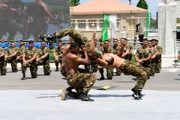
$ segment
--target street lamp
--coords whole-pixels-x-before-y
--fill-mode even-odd
[[[131,0],[129,0],[129,5],[131,5]]]

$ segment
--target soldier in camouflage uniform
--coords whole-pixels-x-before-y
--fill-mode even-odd
[[[129,61],[131,61],[132,57],[132,46],[128,45],[128,42],[126,38],[121,38],[121,43],[118,47],[118,56],[125,59]]]
[[[5,65],[7,66],[7,63],[11,63],[12,71],[13,72],[17,72],[18,71],[17,66],[17,62],[16,58],[17,58],[18,49],[16,48],[16,44],[13,42],[10,43],[10,48],[6,51],[5,60],[6,61]]]
[[[90,57],[89,60],[90,58],[90,72],[92,72],[96,73],[98,70],[98,64],[96,60]],[[97,45],[97,39],[95,39],[95,41],[94,39],[95,45],[96,49],[95,47],[96,51],[99,51],[99,47]]]
[[[55,61],[56,71],[59,71],[59,63],[62,64],[62,42],[60,39],[58,42],[58,47],[55,49],[54,54]]]
[[[120,45],[121,45],[119,40],[118,39],[114,39],[113,44],[114,42],[113,47],[113,49],[117,51],[117,55],[120,47]],[[116,68],[116,75],[120,76],[121,74],[121,73],[120,69]]]
[[[116,50],[115,50],[110,46],[110,42],[108,41],[107,40],[104,44],[102,51],[104,53],[112,53],[116,54],[117,53]],[[110,68],[106,68],[107,74],[107,79],[112,79],[113,75],[113,69]],[[103,68],[101,68],[99,72],[101,73],[99,74],[103,74],[104,72]],[[100,80],[102,80],[101,77]]]
[[[83,64],[87,64],[89,63],[89,59],[87,53],[87,49],[88,48],[84,47],[82,49],[84,56],[84,58],[80,57],[79,54],[80,47],[79,46],[77,43],[71,43],[69,50],[69,51],[64,57],[64,62],[65,68],[67,75],[67,83],[68,83],[70,87],[65,90],[64,89],[61,96],[63,101],[65,99],[66,95],[68,95],[72,97],[81,99],[83,101],[94,101],[89,97],[88,93],[95,82],[96,78],[93,74],[89,73],[83,73],[79,71],[78,70],[78,66]],[[77,92],[73,92],[70,90],[75,89],[76,91]]]
[[[154,61],[155,63],[155,67],[154,72],[156,73],[160,73],[161,69],[161,64],[162,58],[161,57],[162,51],[162,47],[158,46],[158,40],[156,39],[152,39],[152,43],[153,41],[152,45],[155,51]]]
[[[0,74],[2,75],[6,75],[6,71],[5,60],[5,51],[1,46],[0,48]]]
[[[155,63],[156,65],[155,61],[156,63],[155,59],[156,55],[156,51],[155,47],[153,47],[154,42],[152,41],[154,40],[150,40],[149,43],[149,48],[151,51],[151,57],[149,65],[149,67],[151,70],[153,77],[155,73]]]
[[[37,66],[42,65],[43,65],[44,75],[50,75],[50,71],[49,56],[49,49],[45,47],[45,44],[47,43],[43,42],[41,43],[41,47],[38,51],[37,58],[36,59],[37,63],[36,61]]]
[[[127,75],[137,76],[136,77],[138,78],[137,83],[134,88],[132,88],[133,93],[133,97],[138,100],[142,98],[142,96],[141,92],[144,87],[144,86],[146,82],[146,81],[150,76],[143,67],[132,62],[126,60],[114,54],[110,53],[106,53],[103,55],[100,54],[95,51],[93,50],[95,49],[91,49],[91,55],[90,57],[96,58],[99,64],[100,65],[106,68],[119,68],[122,72],[123,73]],[[94,46],[93,43],[92,46]]]
[[[19,48],[18,49],[17,58],[17,62],[20,62],[21,64],[22,67],[23,59],[23,54],[26,48],[25,47],[25,42],[24,44],[23,40],[20,40],[19,44],[20,44]]]
[[[29,48],[24,51],[23,58],[23,64],[21,69],[22,69],[23,78],[22,76],[21,80],[25,80],[26,78],[26,70],[28,66],[30,69],[31,74],[32,78],[37,78],[37,67],[36,63],[37,51],[33,46],[33,41],[30,41],[29,44]]]
[[[148,41],[149,40],[145,39],[143,41],[142,47],[138,48],[138,49],[135,55],[135,58],[138,63],[139,64],[148,69],[149,72],[150,70],[150,74],[153,75],[152,69],[151,71],[149,64],[150,66],[151,55],[152,57],[151,52],[151,51],[148,46]]]

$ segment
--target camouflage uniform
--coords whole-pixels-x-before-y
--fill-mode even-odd
[[[156,55],[155,60],[155,73],[160,73],[161,69],[161,60],[162,62],[161,54],[157,54],[159,55]],[[162,47],[158,46],[157,45],[155,51],[161,53],[162,53]]]
[[[6,65],[7,67],[7,63],[11,63],[12,71],[13,72],[17,72],[18,71],[17,66],[17,59],[16,61],[17,55],[14,56],[10,58],[6,58],[5,66]],[[16,47],[12,47],[8,50],[7,50],[6,54],[8,55],[6,56],[9,56],[15,53],[16,52],[18,52],[18,49]]]
[[[46,54],[47,52],[48,54],[48,56],[43,59],[42,59],[36,62],[38,63],[35,64],[39,65],[43,65],[44,75],[50,75],[50,70],[49,57],[49,49],[47,48],[41,48],[40,50],[39,48],[38,55],[37,54],[38,58],[39,58]]]
[[[119,46],[120,48],[120,43],[117,43],[117,42],[113,45],[113,49],[116,50],[117,55],[118,53],[119,49],[120,50]],[[116,68],[116,75],[120,76],[121,74],[121,73],[120,69]]]
[[[25,46],[22,46],[19,48],[18,49],[17,57],[21,56],[17,61],[18,63],[19,61],[22,65],[23,60],[22,62],[22,56],[25,50],[26,49]]]
[[[54,53],[57,57],[58,56],[62,56],[62,48],[59,48],[59,47],[55,49]],[[55,60],[56,71],[60,70],[59,69],[58,67],[60,62],[61,65],[62,63],[62,59],[63,58],[59,57],[58,60]]]
[[[146,82],[146,81],[149,77],[148,73],[139,65],[134,64],[133,62],[125,61],[120,67],[121,72],[127,75],[131,75],[136,77],[138,78],[136,86],[133,88],[136,90],[141,90],[143,89]]]
[[[71,74],[67,75],[67,82],[70,86],[70,87],[74,88],[77,92],[79,94],[83,94],[81,93],[87,94],[95,82],[96,80],[96,78],[93,74],[89,73],[84,73],[76,72],[75,74]]]
[[[30,70],[32,78],[37,78],[37,69],[36,60],[33,61],[25,65],[23,63],[21,70],[22,68],[23,77],[25,77],[25,74],[27,67],[30,67]],[[37,50],[34,48],[31,49],[29,48],[24,51],[25,59],[27,60],[31,59],[34,55],[35,54],[37,54]]]
[[[123,49],[123,53],[128,52],[126,51],[132,50],[132,46],[128,45],[126,45]],[[129,54],[123,57],[121,58],[127,59],[125,60],[131,61],[132,57],[132,54]]]
[[[156,65],[155,61],[156,63],[155,58],[151,58],[149,65],[149,67],[151,70],[153,76],[155,73],[155,63]],[[151,47],[153,48],[150,48],[152,56],[156,53],[155,48]]]
[[[97,72],[98,70],[98,64],[97,60],[91,57],[89,57],[90,61],[90,63],[91,69],[90,67],[91,71],[92,72]],[[102,51],[98,48],[96,46],[95,50],[96,52],[102,54]]]
[[[139,47],[136,53],[138,55],[139,59],[143,59],[148,57],[149,55],[150,53],[151,55],[151,50],[149,48],[145,49],[144,50],[141,46],[140,49]],[[141,65],[147,69],[148,69],[149,72],[150,70],[150,74],[153,75],[154,74],[151,68],[150,67],[150,60],[143,62]]]
[[[112,79],[113,75],[113,69],[111,68],[106,68],[107,73],[107,77],[108,79]],[[117,54],[117,51],[115,50],[111,47],[107,48],[104,48],[104,53],[110,53]],[[103,72],[104,72],[104,71],[103,70]]]
[[[5,55],[1,57],[0,58],[0,74],[2,75],[6,75],[6,70],[7,72],[5,64]],[[0,47],[0,55],[4,54],[4,52],[5,52],[3,48]]]

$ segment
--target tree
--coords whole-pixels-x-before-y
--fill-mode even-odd
[[[145,9],[148,9],[148,6],[145,0],[139,0],[138,5],[137,3],[137,7]]]
[[[80,4],[80,0],[70,0],[70,6],[76,6]]]

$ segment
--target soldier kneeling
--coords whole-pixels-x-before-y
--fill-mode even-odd
[[[41,48],[38,52],[36,60],[37,62],[36,61],[37,67],[41,65],[43,65],[44,75],[50,75],[50,71],[49,56],[49,49],[45,47],[45,42],[42,42],[41,44]]]

